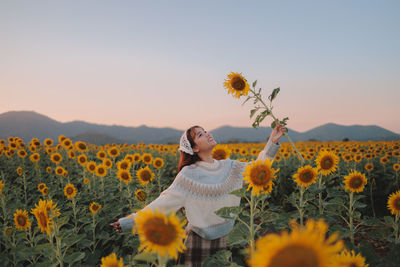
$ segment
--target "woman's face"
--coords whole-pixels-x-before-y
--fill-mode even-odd
[[[195,134],[193,140],[194,138],[195,145],[193,149],[193,151],[197,153],[199,152],[212,151],[212,150],[215,146],[217,144],[212,135],[206,131],[202,128],[195,128],[194,130]]]

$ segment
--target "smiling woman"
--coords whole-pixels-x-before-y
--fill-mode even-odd
[[[212,135],[200,126],[194,126],[184,131],[180,139],[180,159],[178,165],[178,174],[170,187],[161,193],[159,197],[145,207],[143,211],[149,209],[153,211],[158,209],[168,213],[184,208],[188,222],[185,232],[187,236],[184,243],[186,250],[178,255],[178,263],[190,266],[200,266],[205,259],[219,250],[227,248],[226,239],[227,234],[232,230],[234,223],[233,219],[225,219],[216,215],[215,211],[225,207],[239,206],[241,198],[229,193],[244,186],[243,174],[249,163],[232,160],[228,158],[220,160],[214,158],[212,151],[217,144]],[[257,160],[266,161],[274,158],[280,147],[278,141],[286,129],[282,125],[278,125],[273,130],[265,147],[258,155]],[[141,211],[122,218],[111,224],[117,232],[127,231],[142,221]]]

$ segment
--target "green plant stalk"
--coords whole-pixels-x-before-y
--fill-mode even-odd
[[[125,185],[127,185],[128,193],[129,197],[128,198],[129,206],[131,211],[133,210],[132,195],[129,184],[129,183]]]
[[[297,154],[301,160],[301,161],[303,165],[305,161],[301,154],[298,150],[289,136],[285,131],[284,133],[285,137],[286,137],[291,145],[295,150]],[[260,97],[251,89],[250,90],[253,94],[263,105],[266,110],[268,110],[268,111],[274,120],[277,120],[275,116],[274,116],[272,112]]]
[[[75,196],[72,200],[72,204],[74,216],[74,231],[75,233],[79,232],[77,230],[77,226],[76,211],[76,201]]]
[[[349,221],[350,239],[352,244],[354,245],[354,234],[353,217],[354,210],[353,207],[353,192],[350,192],[349,210]]]
[[[396,214],[395,219],[394,226],[393,224],[394,230],[395,240],[395,244],[399,244],[400,235],[399,234],[399,223],[398,225],[399,216],[400,215]]]
[[[164,257],[159,254],[157,254],[158,260],[158,266],[161,267],[166,267],[167,261],[168,263],[168,257],[167,255],[165,256]]]
[[[318,194],[319,198],[319,214],[322,215],[323,213],[322,198],[322,192],[321,192]],[[321,172],[318,185],[318,189],[321,190],[322,188],[322,174]]]
[[[6,216],[7,218],[6,211],[6,204],[3,192],[1,196],[1,200],[3,215],[3,221],[5,224],[6,220]]]
[[[249,242],[250,244],[251,258],[253,257],[254,251],[255,234],[254,223],[254,213],[256,206],[255,200],[254,197],[253,192],[251,193],[250,208],[250,223],[249,227],[250,233],[250,238]]]
[[[373,213],[373,217],[375,218],[376,216],[375,212],[374,203],[372,191],[372,188],[373,184],[371,180],[369,187],[370,191],[370,197],[371,205]],[[368,176],[370,177],[369,173],[368,171]]]
[[[158,169],[157,174],[158,189],[159,195],[161,192],[161,180],[160,173],[160,169]]]
[[[299,205],[299,209],[300,225],[303,226],[304,224],[303,220],[304,214],[304,212],[303,207],[304,209],[303,197],[305,189],[303,186],[300,186],[300,194]]]
[[[92,224],[93,227],[92,228],[93,244],[93,248],[92,252],[93,254],[96,248],[95,230],[95,215],[96,214],[92,213],[92,219],[93,217]]]

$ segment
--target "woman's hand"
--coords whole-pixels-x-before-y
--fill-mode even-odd
[[[271,133],[269,139],[270,140],[276,144],[277,144],[280,138],[284,133],[288,131],[286,127],[285,126],[278,123],[278,120],[276,120],[276,125],[272,132]]]
[[[122,231],[121,227],[119,222],[117,221],[118,222],[111,223],[110,226],[112,226],[115,230],[117,232],[121,233]]]

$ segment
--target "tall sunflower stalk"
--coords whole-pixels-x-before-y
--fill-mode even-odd
[[[399,228],[400,205],[400,190],[399,190],[394,193],[391,194],[388,199],[387,206],[390,211],[392,215],[395,215],[395,219],[394,221],[391,219],[392,226],[394,230],[395,244],[399,244],[400,239]]]
[[[239,73],[231,72],[228,76],[224,83],[224,87],[228,89],[228,93],[232,93],[233,97],[240,98],[240,96],[247,96],[250,91],[251,95],[242,103],[244,104],[251,99],[253,99],[255,107],[250,112],[250,119],[259,111],[260,111],[256,117],[252,125],[253,128],[258,128],[260,124],[267,116],[271,116],[274,120],[271,125],[272,128],[275,128],[277,122],[282,125],[287,125],[286,121],[290,118],[287,117],[280,121],[276,118],[272,112],[272,102],[280,91],[280,87],[273,90],[272,94],[268,97],[269,101],[269,106],[263,101],[261,93],[261,87],[256,93],[256,88],[257,80],[252,83],[253,90],[251,89],[245,78]],[[303,165],[305,161],[301,154],[287,133],[283,133],[291,145],[295,150],[298,156],[301,160]]]

